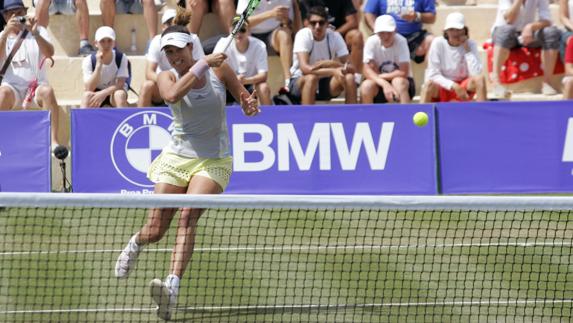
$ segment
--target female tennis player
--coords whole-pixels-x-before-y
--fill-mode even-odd
[[[159,92],[172,111],[174,123],[171,142],[153,162],[148,172],[148,176],[155,184],[155,194],[220,194],[227,186],[232,169],[232,159],[229,152],[229,141],[225,118],[226,89],[240,102],[244,113],[249,116],[253,116],[260,112],[255,92],[251,94],[243,87],[230,67],[224,63],[226,56],[222,53],[212,54],[195,61],[192,54],[194,46],[190,34],[186,28],[190,18],[189,14],[179,12],[175,20],[176,24],[167,28],[162,34],[161,47],[173,69],[159,73],[158,80]],[[150,284],[151,295],[158,306],[157,315],[164,320],[169,320],[176,302],[180,281],[191,258],[193,252],[197,223],[204,210],[184,208],[181,212],[176,235],[176,242],[171,256],[170,273],[164,281],[153,279]],[[136,260],[143,246],[159,241],[166,232],[177,209],[151,209],[146,223],[131,239],[118,258],[115,269],[115,275],[119,278],[126,278],[135,265]]]

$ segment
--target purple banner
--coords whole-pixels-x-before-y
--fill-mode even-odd
[[[5,111],[0,113],[0,191],[7,192],[50,192],[51,188],[50,177],[50,114],[46,111]]]
[[[388,105],[329,105],[325,106],[303,106],[287,108],[274,107],[265,109],[259,116],[252,118],[244,116],[238,107],[228,109],[229,128],[232,136],[234,170],[227,193],[283,194],[436,194],[435,165],[435,147],[433,123],[433,109],[431,105],[412,105],[408,106]],[[412,116],[419,111],[426,112],[430,117],[430,125],[423,127],[413,125]]]
[[[169,142],[172,118],[168,108],[159,109],[73,109],[71,116],[72,148],[72,158],[73,162],[72,173],[73,187],[76,192],[153,193],[153,183],[146,178],[146,173],[152,160],[159,154],[164,146]]]
[[[449,104],[439,104],[437,108],[439,148],[442,192],[446,194],[467,193],[512,193],[535,192],[573,192],[573,102],[545,102],[521,102],[505,103],[501,102]]]
[[[255,118],[244,117],[238,107],[228,107],[228,122],[234,158],[234,171],[227,193],[286,194],[436,194],[433,112],[432,105],[392,106],[346,106],[330,105],[301,107],[263,107],[263,112]],[[145,176],[151,162],[169,140],[169,129],[172,120],[168,109],[99,109],[97,110],[72,110],[72,151],[74,192],[151,193],[154,186]],[[418,127],[413,124],[412,115],[420,110],[430,115],[430,126]]]

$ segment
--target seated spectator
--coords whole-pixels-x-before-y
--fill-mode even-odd
[[[396,24],[394,18],[389,15],[382,15],[376,19],[374,32],[377,33],[368,38],[364,50],[364,75],[366,79],[361,86],[361,95],[362,103],[382,103],[391,102],[410,103],[415,94],[415,85],[410,67],[409,51],[406,39],[402,36],[396,33]]]
[[[566,49],[568,39],[573,35],[573,0],[559,0],[559,18],[562,24],[566,30],[562,33],[561,37],[560,46],[560,56],[562,60],[565,58],[565,47]]]
[[[191,13],[193,18],[190,23],[189,27],[190,33],[199,34],[202,24],[204,15],[210,12],[214,13],[217,17],[224,33],[231,33],[231,23],[235,14],[235,6],[236,2],[233,0],[179,0],[177,5],[185,9]]]
[[[126,81],[129,76],[127,55],[123,55],[119,68],[115,62],[117,53],[114,49],[115,45],[115,32],[111,27],[103,26],[96,31],[95,36],[97,51],[95,54],[95,66],[93,66],[91,55],[84,58],[82,66],[85,92],[82,99],[81,107],[86,108],[96,108],[104,106],[121,107],[127,107],[127,86]]]
[[[569,100],[573,99],[573,38],[570,38],[567,44],[565,55],[565,76],[562,81],[563,85],[563,98]]]
[[[301,0],[301,13],[306,26],[308,19],[308,10],[314,6],[324,6],[327,10],[329,17],[329,22],[332,27],[343,36],[350,51],[350,61],[357,71],[362,71],[362,65],[364,42],[363,36],[359,29],[359,16],[356,8],[352,0]],[[356,74],[355,78],[358,84],[361,82],[361,74]]]
[[[420,0],[404,1],[382,0],[367,0],[364,10],[364,17],[368,26],[373,30],[376,17],[385,14],[392,15],[397,24],[397,32],[407,39],[411,58],[415,63],[422,63],[429,48],[434,36],[423,29],[423,24],[434,24],[436,17],[435,0]]]
[[[142,84],[137,105],[139,107],[162,106],[166,105],[162,97],[161,98],[157,84],[157,77],[159,73],[172,68],[166,57],[165,53],[161,49],[160,41],[161,35],[157,35],[151,40],[148,52],[146,55],[146,68],[145,75],[146,79]],[[177,24],[175,20],[176,14],[176,10],[172,9],[167,9],[163,14],[161,20],[163,30],[172,25]],[[205,56],[199,39],[196,35],[191,33],[191,37],[193,46],[193,59],[198,60]],[[190,13],[180,14],[180,17],[191,15]]]
[[[268,57],[265,43],[258,39],[250,36],[247,25],[244,25],[239,31],[235,38],[227,49],[224,48],[229,37],[221,38],[215,48],[215,52],[224,52],[227,56],[226,62],[236,74],[238,79],[251,94],[255,89],[260,103],[264,105],[271,105],[271,92],[267,82],[268,66]],[[236,103],[233,96],[227,92],[227,104]]]
[[[266,44],[269,54],[274,54],[278,53],[282,67],[285,86],[288,86],[291,75],[290,70],[292,63],[293,35],[302,27],[300,10],[297,0],[276,0],[272,1],[261,1],[258,7],[248,19],[251,35],[261,40]],[[242,13],[248,4],[248,0],[238,0],[237,14]],[[284,87],[282,91],[288,90]]]
[[[354,74],[355,70],[352,65],[348,63],[349,53],[343,38],[339,33],[328,28],[327,13],[324,7],[312,7],[309,12],[309,26],[300,30],[295,37],[293,52],[293,65],[291,69],[292,77],[289,84],[290,96],[295,101],[308,105],[314,104],[316,100],[328,100],[339,95],[345,90],[345,103],[357,103],[357,86],[354,80]]]
[[[542,48],[543,80],[543,95],[555,95],[559,90],[560,86],[552,80],[554,70],[557,59],[561,33],[556,26],[552,26],[551,17],[547,0],[499,0],[497,17],[493,27],[493,41],[494,45],[492,81],[494,85],[494,90],[497,97],[508,97],[508,91],[500,84],[499,77],[502,66],[509,56],[510,50],[519,46],[524,46],[530,48]]]
[[[48,32],[45,27],[39,25],[34,17],[27,17],[24,23],[18,18],[27,16],[27,9],[21,0],[5,0],[2,12],[3,17],[7,23],[4,29],[0,34],[0,55],[3,65],[15,46],[22,32],[27,29],[27,34],[14,54],[0,86],[0,110],[8,110],[16,108],[25,108],[29,105],[34,105],[49,110],[51,114],[51,136],[52,150],[60,145],[57,137],[58,131],[58,124],[59,108],[53,89],[48,83],[43,62],[54,55],[54,48],[51,42]]]
[[[113,28],[116,14],[139,14],[143,13],[144,18],[146,23],[150,41],[157,33],[157,27],[158,23],[157,18],[157,9],[154,0],[100,0],[100,7],[103,25],[108,26]]]
[[[77,24],[79,29],[79,36],[80,40],[79,55],[85,56],[95,52],[95,48],[89,43],[89,13],[86,0],[33,0],[33,5],[36,9],[35,15],[39,25],[47,27],[49,23],[49,16],[58,14],[69,15],[75,15]]]
[[[475,41],[469,39],[469,31],[463,15],[457,11],[447,16],[443,36],[435,38],[432,43],[428,56],[428,66],[426,70],[425,81],[421,96],[421,103],[436,102],[461,101],[469,101],[475,97],[477,101],[485,101],[487,93],[485,77],[483,73],[483,68]]]

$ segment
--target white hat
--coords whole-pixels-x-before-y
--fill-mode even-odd
[[[165,10],[162,16],[161,21],[162,24],[165,24],[168,20],[173,19],[176,15],[176,10],[174,9],[168,9],[166,10]]]
[[[111,27],[107,26],[103,26],[98,28],[95,34],[95,40],[99,42],[103,39],[108,38],[109,38],[115,42],[116,36],[114,31]]]
[[[161,38],[161,49],[169,45],[175,46],[179,48],[183,48],[187,46],[188,44],[192,42],[192,38],[190,34],[185,33],[181,32],[173,32],[165,34]]]
[[[448,15],[446,19],[444,30],[451,29],[463,29],[465,26],[465,18],[463,14],[459,12],[453,12]]]
[[[391,15],[382,15],[378,17],[377,17],[375,21],[375,26],[374,31],[375,33],[384,32],[392,32],[396,30],[396,23],[394,19]]]

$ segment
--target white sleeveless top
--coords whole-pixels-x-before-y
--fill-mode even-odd
[[[229,140],[227,128],[225,111],[226,91],[224,84],[218,78],[211,68],[206,75],[206,85],[200,89],[192,89],[179,101],[173,104],[169,104],[174,120],[171,141],[166,149],[176,154],[192,158],[221,158],[229,156]],[[178,81],[179,76],[175,69],[170,69]]]

